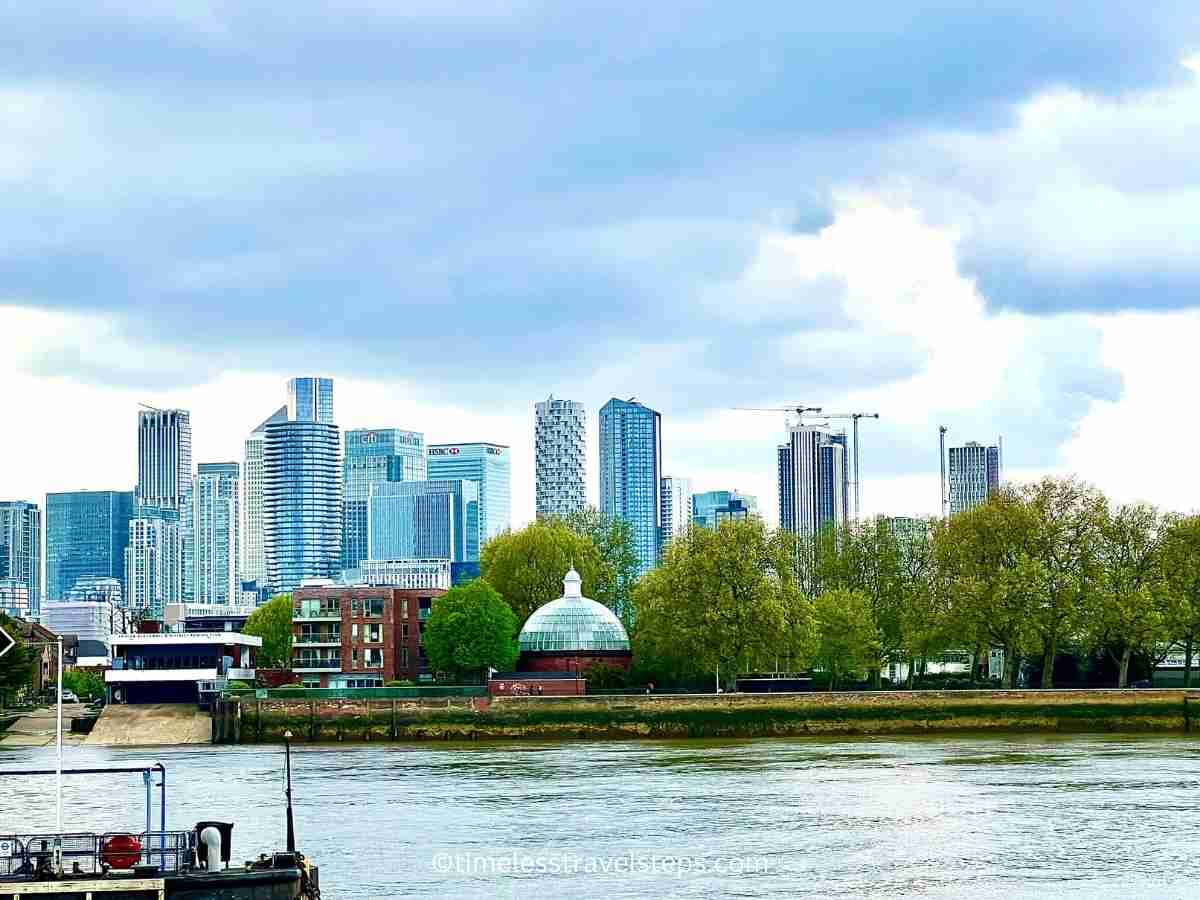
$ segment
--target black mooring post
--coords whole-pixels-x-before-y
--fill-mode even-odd
[[[289,730],[284,732],[285,750],[286,784],[286,797],[287,801],[286,816],[287,839],[286,848],[288,852],[295,852],[295,841],[292,796],[290,757],[290,744],[291,732]]]

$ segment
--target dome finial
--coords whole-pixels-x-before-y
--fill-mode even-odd
[[[564,588],[564,592],[563,596],[567,598],[577,598],[582,596],[581,583],[581,578],[579,574],[575,569],[572,562],[571,568],[565,576],[563,582]]]

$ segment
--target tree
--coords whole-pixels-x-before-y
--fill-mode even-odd
[[[928,522],[926,527],[897,540],[899,579],[898,583],[900,643],[902,651],[908,660],[908,687],[912,687],[918,668],[918,660],[923,674],[930,656],[948,648],[952,641],[949,629],[949,594],[942,579],[938,577],[931,533],[934,523]]]
[[[93,672],[76,669],[64,672],[63,681],[64,689],[73,691],[80,699],[89,699],[104,696],[104,682],[102,677]]]
[[[1092,630],[1095,640],[1119,663],[1118,687],[1127,687],[1130,660],[1135,653],[1150,659],[1151,671],[1173,647],[1172,627],[1178,620],[1172,609],[1172,595],[1166,588],[1161,557],[1165,528],[1157,510],[1145,504],[1130,504],[1111,512],[1106,508],[1098,529],[1099,537],[1098,547],[1101,563],[1097,568],[1097,587],[1093,604]]]
[[[1164,532],[1160,557],[1164,586],[1172,598],[1172,612],[1171,633],[1184,647],[1184,687],[1190,687],[1193,656],[1197,640],[1200,635],[1200,514],[1182,518],[1174,517],[1168,520]]]
[[[735,685],[738,672],[774,656],[785,630],[784,610],[780,600],[779,558],[760,519],[723,521],[717,529],[695,528],[671,542],[661,565],[639,581],[633,592],[635,655],[649,654],[680,676],[720,670],[730,688]]]
[[[630,624],[630,594],[637,579],[640,562],[635,550],[632,527],[626,519],[610,516],[589,506],[566,517],[563,521],[575,533],[591,541],[598,551],[602,564],[592,598],[616,612],[628,628]]]
[[[839,688],[844,677],[860,673],[878,658],[878,627],[874,621],[870,600],[859,591],[840,588],[822,594],[813,602],[816,638],[815,660],[829,674],[831,691]]]
[[[549,520],[535,522],[516,532],[506,532],[488,541],[481,554],[481,575],[501,596],[515,613],[519,627],[539,606],[562,596],[564,577],[572,565],[581,576],[583,593],[595,599],[596,587],[602,583],[604,566],[595,544],[589,539],[581,536],[560,521]]]
[[[424,643],[432,668],[438,671],[453,672],[457,680],[470,673],[481,673],[489,667],[509,671],[517,659],[519,648],[516,640],[517,624],[513,611],[492,586],[480,578],[466,584],[454,587],[436,601],[424,628]]]
[[[0,613],[0,625],[14,640],[14,646],[0,658],[0,700],[7,704],[9,696],[31,686],[36,660],[35,652],[28,644],[19,625],[6,615]]]
[[[243,629],[244,634],[260,636],[263,642],[257,653],[258,667],[290,670],[292,651],[292,598],[290,594],[283,594],[275,597],[252,612]]]

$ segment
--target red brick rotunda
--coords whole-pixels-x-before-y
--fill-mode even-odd
[[[565,575],[563,596],[540,607],[528,618],[519,635],[520,657],[518,667],[521,672],[572,672],[586,675],[588,667],[601,663],[628,670],[632,662],[630,644],[625,629],[614,613],[603,605],[582,595],[580,575],[573,568]]]

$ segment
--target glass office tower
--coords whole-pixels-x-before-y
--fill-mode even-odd
[[[397,429],[356,429],[345,432],[342,471],[343,517],[342,534],[342,571],[358,568],[360,563],[369,557],[368,536],[368,504],[372,486],[392,482],[425,481],[427,468],[424,437],[422,433]]]
[[[600,508],[607,515],[624,519],[632,526],[635,551],[639,559],[639,575],[658,564],[662,526],[661,480],[661,415],[635,400],[625,401],[613,398],[601,408],[599,419]]]
[[[487,540],[509,529],[511,496],[510,485],[510,452],[507,446],[481,442],[433,445],[428,448],[427,478],[431,481],[471,480],[479,484],[479,544],[481,548]]]
[[[329,378],[307,377],[299,377],[288,380],[288,418],[293,421],[315,422],[325,424],[334,424],[333,403],[333,381]]]
[[[134,491],[79,491],[47,494],[45,526],[46,536],[46,598],[55,601],[65,599],[79,579],[87,577],[111,577],[119,580],[123,597],[128,597],[125,561],[125,552],[129,539],[129,526],[134,506]]]
[[[452,480],[383,483],[372,486],[369,501],[369,547],[371,560],[425,560],[444,559],[453,562],[476,562],[479,558],[479,527],[480,491],[474,481]]]
[[[41,569],[42,521],[41,511],[36,504],[23,501],[0,501],[0,581],[6,584],[9,595],[8,601],[0,603],[14,615],[36,615],[40,612],[41,598]]]

